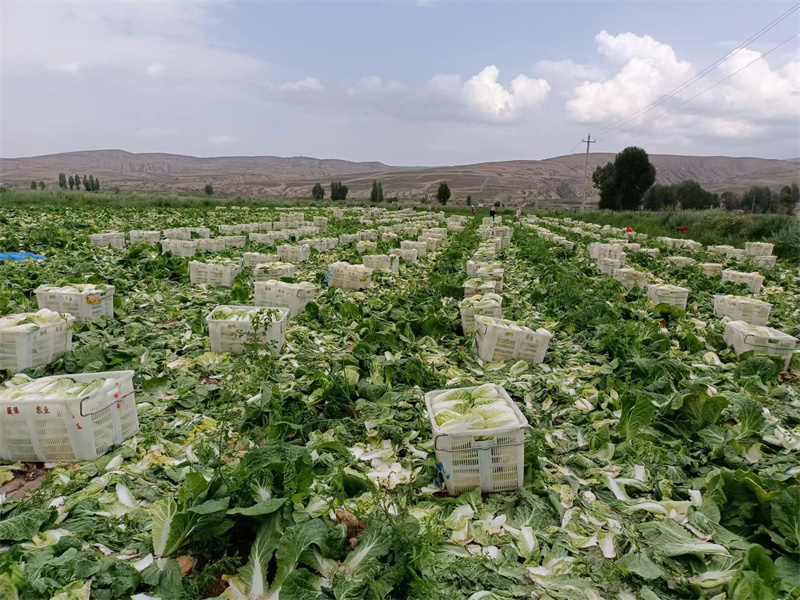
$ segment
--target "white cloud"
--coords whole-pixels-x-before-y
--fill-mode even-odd
[[[278,88],[282,91],[318,92],[322,92],[324,88],[323,84],[317,79],[312,77],[308,77],[300,80],[283,84]]]
[[[155,77],[160,77],[164,75],[167,71],[166,67],[160,62],[154,62],[146,68],[145,72],[148,76]]]
[[[376,76],[364,78],[347,91],[348,98],[377,111],[407,118],[427,120],[456,120],[480,122],[511,122],[523,118],[543,105],[551,89],[549,83],[542,79],[532,79],[524,75],[517,75],[507,87],[499,82],[499,69],[491,64],[465,82],[457,75],[435,75],[424,86],[417,88],[396,80],[385,80]]]
[[[734,138],[744,139],[767,135],[776,126],[797,130],[800,113],[800,62],[794,60],[776,69],[755,50],[743,49],[732,56],[715,71],[614,131],[642,124],[640,128],[625,134],[629,138],[657,134],[663,136],[674,135],[679,138],[700,137],[727,139]],[[600,57],[600,63],[613,70],[614,75],[595,81],[586,81],[574,87],[566,106],[567,117],[574,122],[608,125],[644,109],[694,76],[697,70],[691,63],[679,59],[672,47],[647,36],[625,33],[614,36],[603,30],[596,36],[597,52]],[[677,106],[715,83],[720,84],[690,102]],[[669,109],[674,109],[667,115],[655,118]]]
[[[239,140],[239,138],[235,136],[227,135],[210,135],[207,139],[208,142],[214,145],[223,146],[231,144]]]

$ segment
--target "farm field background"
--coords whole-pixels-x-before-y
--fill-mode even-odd
[[[27,371],[30,376],[133,370],[140,432],[95,461],[60,465],[5,464],[0,512],[0,598],[275,598],[288,599],[402,598],[611,600],[800,598],[800,394],[797,352],[786,371],[781,359],[734,351],[724,340],[725,325],[714,309],[714,294],[753,295],[746,285],[705,275],[699,266],[677,266],[666,259],[680,255],[746,272],[759,270],[764,279],[758,298],[772,304],[769,325],[800,338],[800,231],[795,217],[740,216],[714,212],[654,214],[556,213],[526,214],[519,224],[499,213],[514,235],[497,257],[504,270],[502,317],[553,333],[543,364],[483,362],[463,329],[460,308],[468,262],[481,242],[496,232],[465,209],[402,211],[349,207],[340,220],[332,214],[340,206],[281,206],[244,200],[187,206],[192,200],[102,195],[56,199],[49,195],[8,192],[0,196],[0,252],[25,250],[46,256],[45,261],[0,261],[0,316],[36,310],[35,288],[43,284],[105,283],[115,286],[114,317],[73,323],[73,349],[48,365]],[[329,217],[328,237],[390,226],[400,233],[396,239],[379,239],[375,253],[382,254],[417,236],[402,229],[444,227],[452,214],[467,217],[463,228],[453,226],[436,249],[414,263],[402,261],[397,274],[376,270],[371,287],[356,292],[326,286],[327,265],[336,261],[361,264],[356,244],[341,244],[298,263],[294,279],[318,285],[316,299],[288,323],[285,348],[276,356],[257,350],[238,356],[210,353],[206,316],[218,305],[253,305],[253,273],[245,268],[230,288],[190,284],[188,262],[144,243],[119,249],[92,247],[90,233],[208,226],[216,237],[221,225],[274,221],[290,212]],[[532,426],[524,440],[524,486],[514,492],[445,494],[423,393],[487,383],[502,385]],[[625,287],[596,268],[588,244],[618,238],[628,224],[636,231],[628,240],[660,251],[655,257],[629,248],[626,265],[647,273],[650,281],[690,288],[687,310],[649,302],[646,289]],[[731,259],[658,241],[688,225],[688,240],[741,247],[750,240],[775,243],[776,267],[759,269],[748,257]],[[248,244],[205,255],[237,259],[250,250],[273,254],[275,246]]]

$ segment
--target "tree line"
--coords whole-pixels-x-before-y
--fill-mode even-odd
[[[382,183],[374,179],[370,194],[370,203],[375,204],[386,201],[395,202],[399,199],[396,196],[387,198],[384,195]],[[335,201],[342,200],[346,200],[349,189],[339,181],[330,183],[330,198]],[[446,205],[451,196],[451,192],[446,182],[441,182],[437,190],[437,199],[442,205]],[[312,197],[318,201],[322,201],[325,197],[326,192],[324,188],[320,183],[316,183],[312,189]]]
[[[637,147],[628,147],[615,156],[615,160],[596,168],[592,175],[593,184],[600,192],[599,208],[622,211],[643,209],[652,211],[681,209],[688,210],[699,210],[722,207],[730,211],[741,211],[753,213],[770,213],[795,214],[800,201],[800,189],[796,183],[776,191],[766,186],[754,186],[742,194],[728,191],[719,194],[705,190],[697,181],[689,180],[674,184],[655,184],[656,170],[645,150]]]
[[[100,180],[92,175],[82,177],[76,174],[77,175],[67,177],[64,173],[60,173],[58,179],[59,188],[64,189],[68,188],[71,190],[75,189],[80,190],[82,184],[85,191],[100,191]],[[43,182],[39,182],[39,188],[44,190],[44,186]],[[34,181],[30,188],[35,189]]]

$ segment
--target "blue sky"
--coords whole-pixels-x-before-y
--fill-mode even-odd
[[[587,132],[599,132],[675,88],[793,6],[786,2],[582,2],[186,2],[4,2],[2,6],[2,88],[0,155],[7,157],[104,148],[199,155],[294,155],[378,161],[400,165],[438,165],[500,160],[548,158],[570,152]],[[752,62],[738,74],[679,109],[625,133],[599,136],[593,151],[616,151],[632,143],[655,153],[782,157],[800,156],[800,48],[797,37],[765,57],[759,56],[800,31],[800,10],[686,90],[630,125],[649,119]]]

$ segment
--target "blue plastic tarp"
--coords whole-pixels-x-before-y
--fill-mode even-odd
[[[45,260],[45,257],[40,255],[28,252],[0,252],[0,260],[7,260],[22,261],[28,258],[36,260]]]

